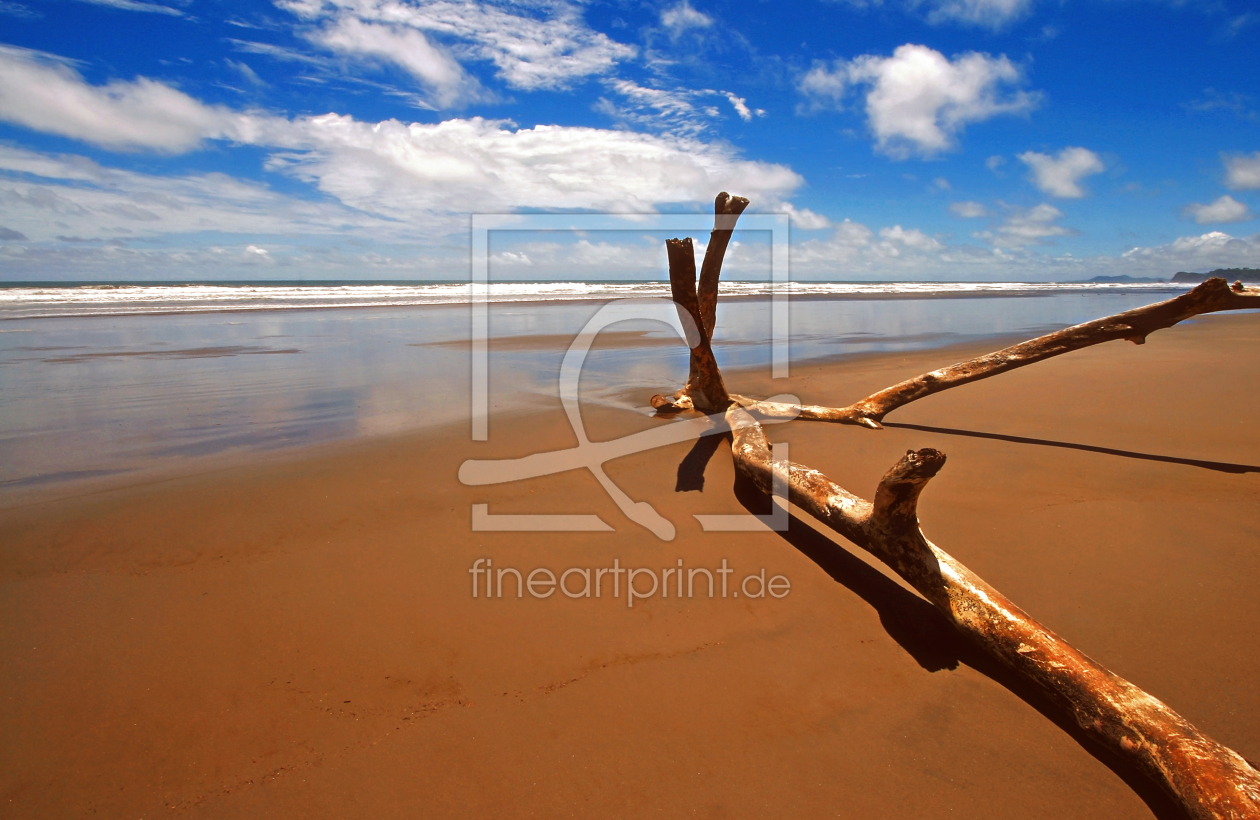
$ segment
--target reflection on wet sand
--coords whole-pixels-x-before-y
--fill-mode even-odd
[[[0,502],[6,505],[24,490],[118,473],[190,468],[190,460],[396,432],[466,419],[469,414],[469,313],[445,306],[291,311],[7,320],[0,340]],[[1037,333],[1153,301],[1150,294],[1069,294],[1034,298],[808,301],[791,304],[791,358],[795,361],[939,347],[985,338]],[[559,365],[570,340],[599,307],[596,303],[493,304],[490,318],[491,415],[556,402]],[[651,394],[675,388],[686,375],[687,352],[662,325],[627,323],[600,335],[582,373],[582,401],[640,410]],[[750,300],[721,306],[714,348],[726,369],[768,367],[770,303]]]

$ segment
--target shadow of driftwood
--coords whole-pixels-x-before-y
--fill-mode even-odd
[[[718,435],[717,434],[700,437],[678,467],[675,492],[704,491],[704,471],[715,452],[722,446],[729,446],[730,438],[729,434]]]
[[[778,534],[824,570],[832,579],[857,595],[875,610],[885,631],[923,668],[930,672],[956,669],[962,663],[1006,688],[1069,735],[1085,750],[1119,777],[1140,797],[1159,820],[1187,820],[1187,815],[1161,788],[1130,762],[1117,756],[1082,732],[1071,716],[1065,714],[1039,690],[990,657],[960,634],[945,616],[923,598],[908,590],[857,557],[844,546],[818,531],[793,514],[787,531]],[[741,504],[752,513],[765,513],[770,500],[750,481],[737,474],[734,493]]]
[[[1074,443],[975,431],[903,423],[883,422],[884,427],[907,429],[949,435],[990,439],[1022,444],[1029,444],[1078,450],[1122,457],[1199,467],[1205,469],[1238,474],[1252,472],[1260,472],[1260,466],[1246,465],[1166,456]]]

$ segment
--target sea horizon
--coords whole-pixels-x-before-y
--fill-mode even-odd
[[[0,320],[160,314],[240,312],[354,308],[470,305],[479,295],[491,303],[538,302],[595,302],[623,298],[670,298],[670,286],[666,280],[494,280],[483,289],[467,280],[330,280],[235,282],[210,281],[5,283],[0,288]],[[778,294],[796,299],[863,300],[1049,296],[1067,294],[1159,294],[1184,292],[1194,283],[1150,282],[973,282],[877,281],[790,281],[778,284],[765,280],[723,281],[721,288],[723,300],[765,299]]]

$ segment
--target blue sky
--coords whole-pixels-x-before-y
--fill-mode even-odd
[[[809,0],[793,3],[403,0],[169,0],[0,0],[0,279],[117,279],[460,278],[467,275],[469,213],[607,211],[634,213],[703,210],[720,189],[749,196],[756,211],[792,213],[792,274],[797,279],[1072,280],[1099,275],[1168,276],[1177,271],[1260,264],[1260,7],[1237,0]],[[660,274],[660,244],[630,230],[624,240],[530,237],[501,243],[513,278],[652,278]],[[750,236],[748,258],[765,257]]]

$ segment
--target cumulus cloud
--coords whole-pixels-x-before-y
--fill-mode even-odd
[[[928,21],[934,24],[949,22],[957,22],[996,30],[1000,30],[1026,15],[1033,5],[1032,0],[928,0]]]
[[[1224,195],[1209,204],[1192,203],[1183,210],[1183,216],[1194,219],[1198,224],[1225,223],[1232,223],[1246,221],[1252,219],[1253,215],[1246,204],[1238,201],[1228,195]]]
[[[806,208],[797,208],[790,203],[784,203],[781,210],[789,214],[793,225],[804,230],[816,230],[830,227],[831,223],[826,216],[816,213]]]
[[[513,129],[507,123],[479,118],[449,120],[438,124],[368,123],[332,114],[303,120],[279,136],[301,150],[275,155],[270,167],[308,179],[350,206],[403,219],[422,213],[574,208],[622,212],[649,212],[660,203],[691,203],[709,198],[713,190],[736,189],[772,208],[804,181],[786,166],[740,159],[731,148],[684,137],[590,128],[541,125],[531,129]]]
[[[844,61],[838,61],[830,67],[825,63],[817,61],[798,83],[798,90],[809,99],[812,109],[832,108],[838,110],[842,109],[845,96],[850,89],[847,65]]]
[[[1079,184],[1084,177],[1102,172],[1105,166],[1096,153],[1081,147],[1066,147],[1054,156],[1030,151],[1017,155],[1031,170],[1033,183],[1046,194],[1062,198],[1082,198],[1087,193]]]
[[[280,5],[308,23],[337,26],[348,20],[422,32],[429,38],[442,38],[450,43],[450,50],[457,59],[486,60],[497,66],[499,76],[511,87],[526,90],[565,88],[580,78],[608,73],[617,63],[635,56],[635,47],[619,43],[585,25],[581,6],[559,0],[479,3],[468,0],[281,0]],[[379,59],[380,51],[363,51],[364,57]]]
[[[890,57],[864,55],[849,61],[837,61],[830,67],[818,63],[802,79],[798,88],[817,107],[837,107],[848,93],[856,87],[866,88],[865,107],[870,129],[875,136],[877,149],[893,158],[905,158],[914,154],[930,157],[955,147],[957,135],[970,123],[980,122],[998,115],[1027,113],[1037,106],[1040,95],[1012,88],[1025,80],[1022,69],[1004,56],[996,57],[973,52],[956,56],[953,60],[926,46],[908,44],[898,47]]]
[[[693,8],[687,0],[686,0],[671,8],[664,10],[661,14],[661,24],[670,32],[671,36],[677,37],[686,30],[696,28],[706,28],[712,25],[712,18],[705,14]]]
[[[971,201],[954,202],[948,207],[951,213],[961,218],[976,218],[988,216],[989,212],[988,208],[982,203]]]
[[[403,220],[425,215],[525,208],[649,211],[660,203],[691,203],[709,198],[714,190],[739,189],[769,208],[778,205],[803,181],[787,166],[741,159],[731,147],[677,134],[656,135],[604,129],[539,125],[531,129],[514,129],[509,123],[478,118],[449,120],[437,124],[371,123],[333,114],[293,119],[207,106],[174,89],[146,79],[91,86],[69,66],[33,52],[9,48],[0,50],[0,118],[111,148],[154,148],[167,151],[191,150],[204,139],[223,138],[273,149],[269,168],[305,179],[354,208]],[[119,204],[113,213],[135,219],[141,213]],[[22,161],[33,169],[41,161],[27,155]],[[72,166],[60,161],[55,172],[64,175]]]
[[[206,105],[173,88],[145,78],[129,81],[116,80],[102,86],[89,85],[68,63],[45,53],[0,45],[0,119],[39,131],[70,137],[113,149],[147,148],[170,152],[188,151],[207,138],[239,138],[242,120],[224,107]]]
[[[934,238],[917,229],[903,229],[899,224],[889,228],[880,229],[879,235],[888,245],[891,255],[900,255],[902,248],[910,249],[921,252],[939,251],[943,249],[944,245]]]
[[[326,27],[310,33],[310,39],[336,52],[377,58],[398,65],[419,81],[432,95],[437,107],[447,108],[482,97],[477,81],[468,75],[460,64],[442,49],[431,43],[424,33],[413,28],[364,22],[352,17],[342,17]]]
[[[917,229],[894,225],[876,231],[861,223],[846,219],[837,225],[829,237],[794,243],[792,251],[793,278],[889,279],[921,280],[939,278],[956,281],[1010,279],[1015,258],[1005,251],[971,245],[949,245]],[[1028,277],[1029,271],[1022,268],[1020,278]]]
[[[51,155],[0,145],[0,206],[8,222],[36,241],[49,240],[57,234],[146,237],[211,231],[226,234],[333,234],[375,236],[387,240],[405,235],[406,229],[395,222],[363,214],[332,202],[314,202],[279,195],[262,185],[219,174],[159,176],[107,168],[81,156]]]
[[[1260,150],[1251,154],[1241,154],[1225,156],[1224,161],[1226,169],[1226,185],[1235,190],[1251,190],[1260,189]]]
[[[1064,214],[1052,205],[1043,203],[1029,209],[1011,209],[1004,221],[991,231],[977,232],[974,236],[989,242],[998,248],[1020,248],[1032,244],[1041,244],[1055,237],[1075,235],[1075,231],[1057,224]]]
[[[1260,234],[1254,234],[1248,237],[1235,237],[1220,231],[1215,231],[1196,236],[1181,237],[1169,244],[1153,247],[1136,247],[1122,254],[1123,260],[1145,271],[1164,271],[1163,276],[1170,276],[1178,270],[1210,270],[1216,268],[1239,267],[1252,267],[1260,254]]]

